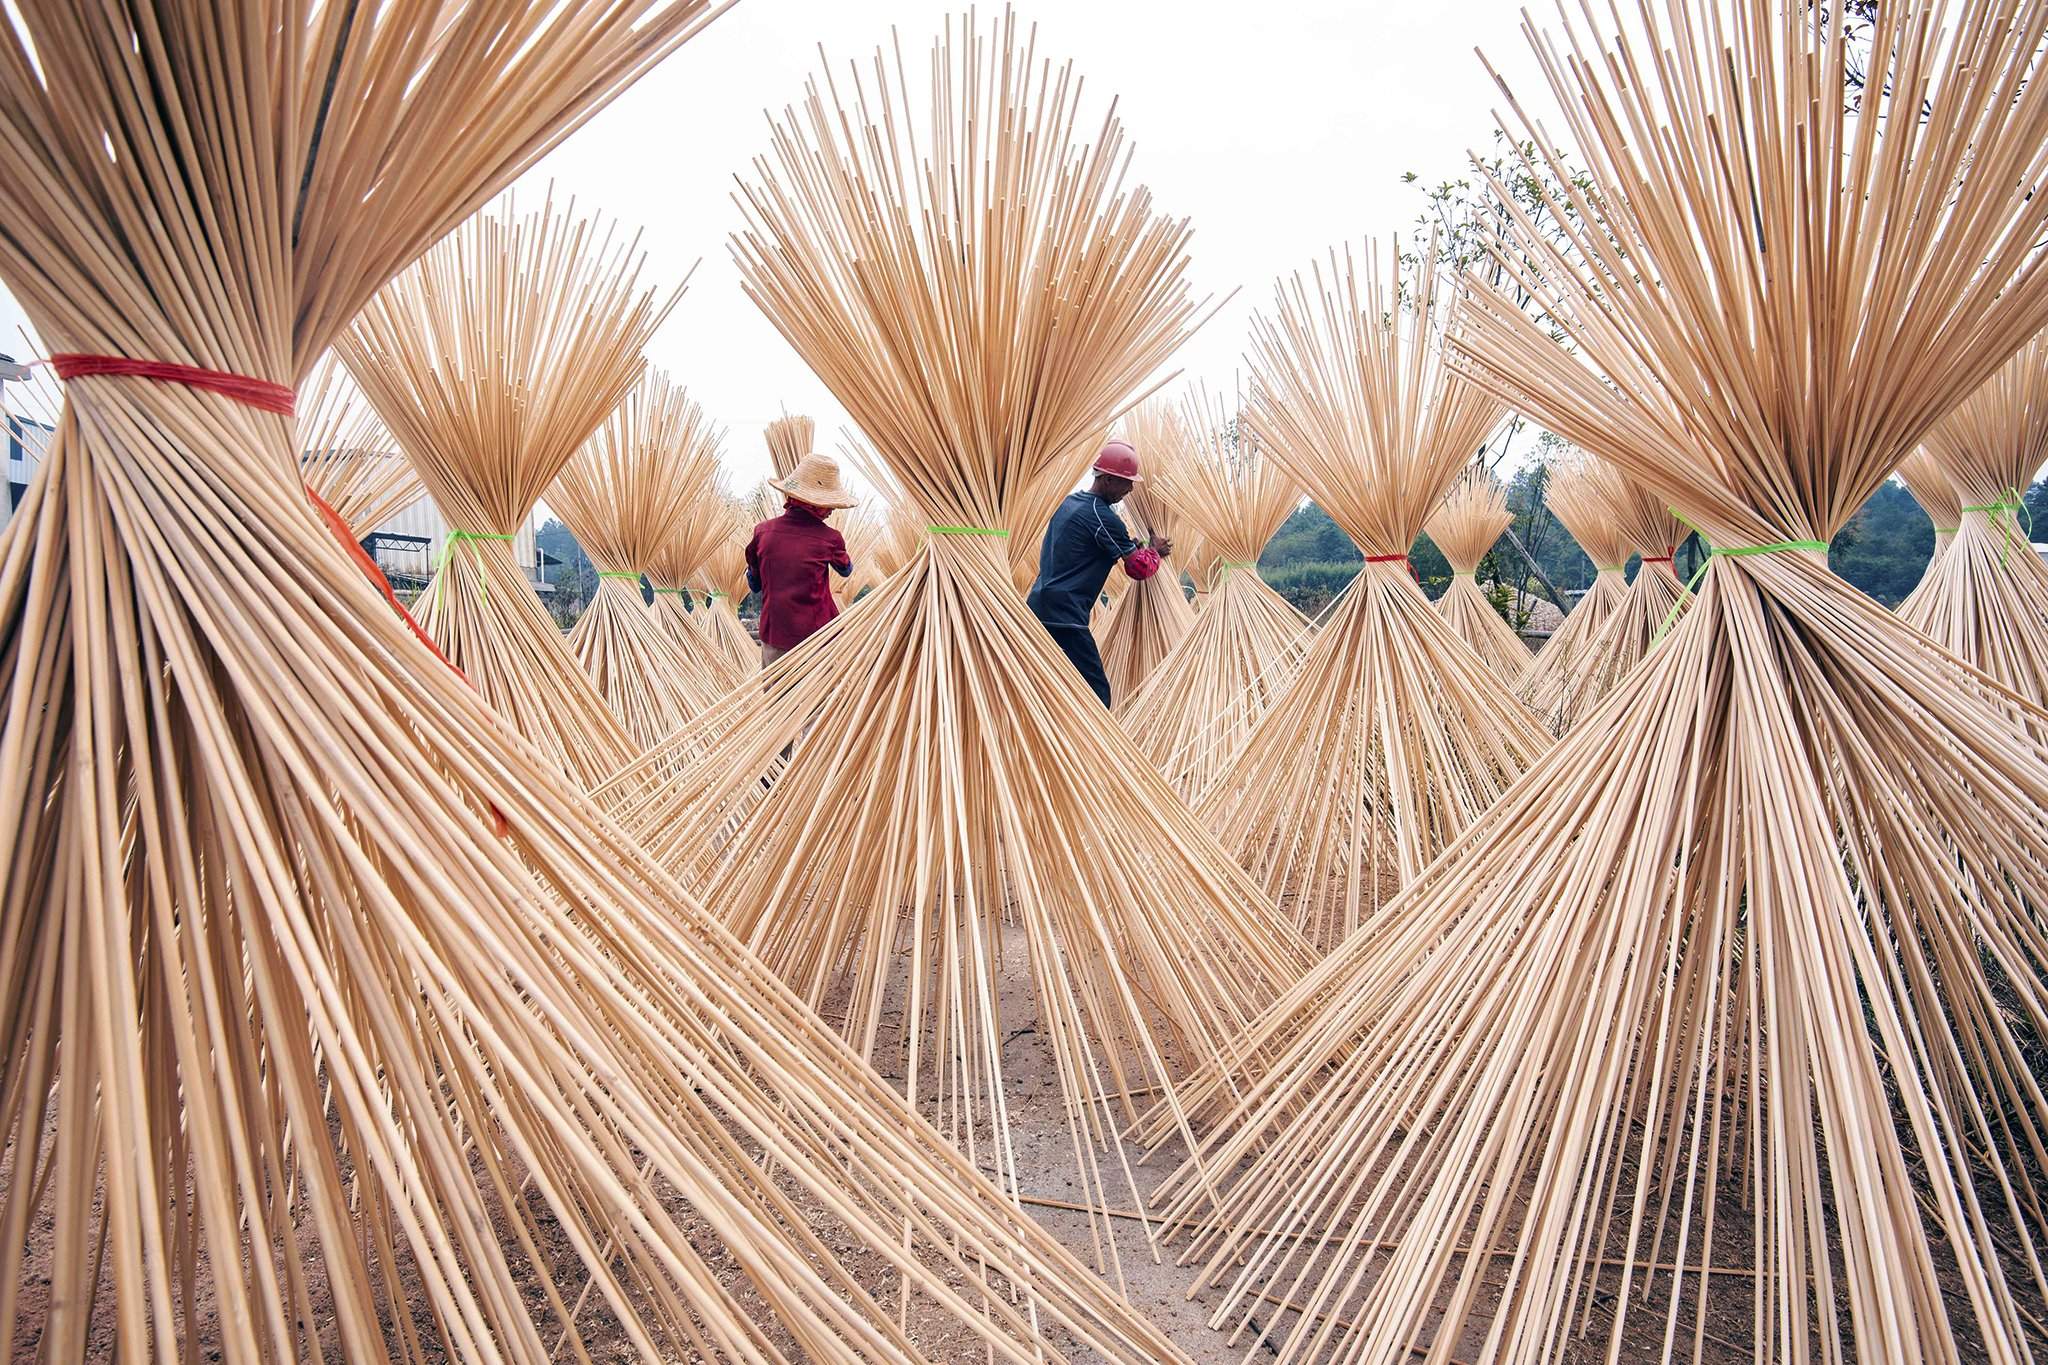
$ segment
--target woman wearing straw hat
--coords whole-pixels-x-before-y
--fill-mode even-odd
[[[854,568],[841,533],[827,523],[831,511],[854,506],[858,499],[844,487],[836,460],[814,453],[805,455],[786,478],[768,482],[787,499],[782,515],[757,524],[746,549],[746,581],[762,598],[758,629],[763,669],[838,615],[828,583],[827,569],[846,577]]]

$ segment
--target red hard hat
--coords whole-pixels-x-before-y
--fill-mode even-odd
[[[1113,476],[1134,483],[1142,481],[1137,454],[1133,446],[1126,442],[1118,440],[1109,442],[1101,448],[1092,467],[1094,472]]]

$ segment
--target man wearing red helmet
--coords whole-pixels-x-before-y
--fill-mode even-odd
[[[1093,466],[1094,479],[1089,487],[1069,495],[1055,511],[1041,545],[1039,572],[1028,597],[1028,606],[1106,707],[1112,703],[1110,688],[1088,619],[1113,565],[1120,560],[1133,580],[1149,578],[1171,552],[1171,540],[1155,537],[1143,546],[1130,536],[1115,507],[1142,478],[1135,449],[1124,441],[1113,441],[1102,447]]]

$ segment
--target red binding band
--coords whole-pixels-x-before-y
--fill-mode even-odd
[[[167,362],[139,360],[123,357],[76,353],[56,353],[48,359],[61,380],[101,376],[139,377],[207,390],[252,407],[286,416],[295,414],[295,393],[292,387],[244,375]]]
[[[1646,563],[1654,562],[1671,563],[1675,563],[1675,550],[1674,553],[1669,553],[1658,556],[1644,556],[1641,562]]]
[[[1397,562],[1407,563],[1412,576],[1419,582],[1419,571],[1410,559],[1410,555],[1403,553],[1383,555],[1369,555],[1364,557],[1364,562],[1369,564]]]

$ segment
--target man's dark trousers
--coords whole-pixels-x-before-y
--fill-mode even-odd
[[[1111,690],[1094,636],[1088,628],[1053,624],[1041,622],[1084,680],[1094,691],[1105,707],[1111,706]]]

